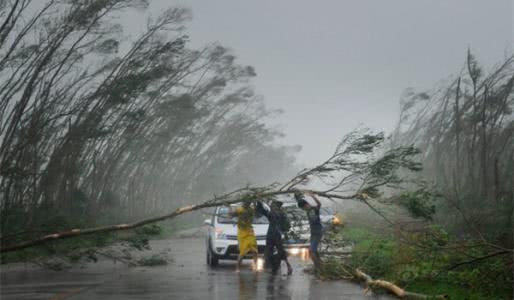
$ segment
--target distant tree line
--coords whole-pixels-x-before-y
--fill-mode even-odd
[[[184,32],[184,23],[190,19],[190,11],[180,8],[170,8],[157,18],[149,21],[143,34],[132,40],[123,37],[122,25],[115,23],[117,16],[129,9],[145,9],[149,4],[143,0],[99,0],[77,1],[53,0],[42,1],[14,0],[0,3],[0,216],[2,233],[36,232],[101,223],[112,223],[147,216],[252,182],[266,185],[294,174],[294,155],[299,148],[274,145],[281,133],[264,124],[264,119],[275,112],[267,109],[251,87],[250,81],[256,74],[252,67],[239,65],[231,52],[220,45],[212,44],[200,49],[192,49],[188,46],[189,38]]]

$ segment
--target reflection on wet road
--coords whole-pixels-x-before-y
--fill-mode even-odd
[[[221,261],[220,266],[214,269],[208,268],[205,261],[204,239],[175,239],[152,242],[153,251],[160,251],[169,247],[176,262],[166,266],[129,268],[118,263],[106,262],[88,265],[85,269],[74,269],[60,272],[16,266],[1,268],[1,300],[14,299],[181,299],[312,299],[318,300],[327,299],[393,299],[388,297],[364,295],[364,290],[359,285],[344,281],[320,282],[302,271],[305,265],[301,260],[292,258],[292,262],[295,269],[292,276],[272,276],[267,272],[252,273],[249,260],[239,274],[234,272],[234,261]]]

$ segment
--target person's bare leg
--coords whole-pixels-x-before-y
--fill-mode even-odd
[[[314,264],[314,269],[315,275],[319,275],[320,270],[321,266],[321,259],[318,251],[319,245],[321,239],[321,235],[317,235],[313,236],[311,234],[311,240],[310,255],[312,260]]]
[[[287,266],[288,271],[287,274],[287,275],[291,275],[293,271],[292,267],[287,258],[287,256],[284,260]]]
[[[292,267],[288,260],[286,250],[284,249],[282,240],[280,239],[277,244],[278,249],[281,256],[280,265],[283,259],[283,261],[285,261],[287,268],[287,275],[291,275],[293,270],[292,271]]]
[[[241,255],[239,256],[238,257],[236,266],[236,270],[235,271],[239,273],[240,271],[240,269],[243,257]]]
[[[319,274],[321,265],[321,261],[319,255],[320,254],[316,252],[312,252],[314,253],[311,253],[311,258],[314,264],[314,270],[316,275]]]
[[[253,251],[253,259],[254,267],[254,271],[258,271],[258,252]]]

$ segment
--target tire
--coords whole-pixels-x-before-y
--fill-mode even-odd
[[[208,266],[213,267],[214,267],[218,266],[219,260],[218,256],[214,253],[213,252],[210,246],[210,242],[209,245],[207,247],[207,262]]]

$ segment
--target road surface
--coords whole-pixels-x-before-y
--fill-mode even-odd
[[[253,273],[248,262],[240,273],[234,273],[234,262],[221,261],[219,268],[211,269],[206,265],[204,240],[200,238],[185,238],[168,240],[152,241],[152,251],[162,251],[168,249],[175,261],[165,266],[145,267],[129,267],[123,264],[106,261],[88,265],[84,268],[75,267],[65,271],[53,271],[29,265],[25,266],[19,264],[3,266],[0,272],[1,278],[1,300],[21,299],[110,299],[114,300],[139,299],[300,299],[312,299],[316,300],[329,299],[393,299],[387,296],[364,295],[364,289],[357,284],[344,281],[322,282],[303,272],[307,263],[298,258],[292,258],[294,272],[292,276],[271,276],[268,272]]]

